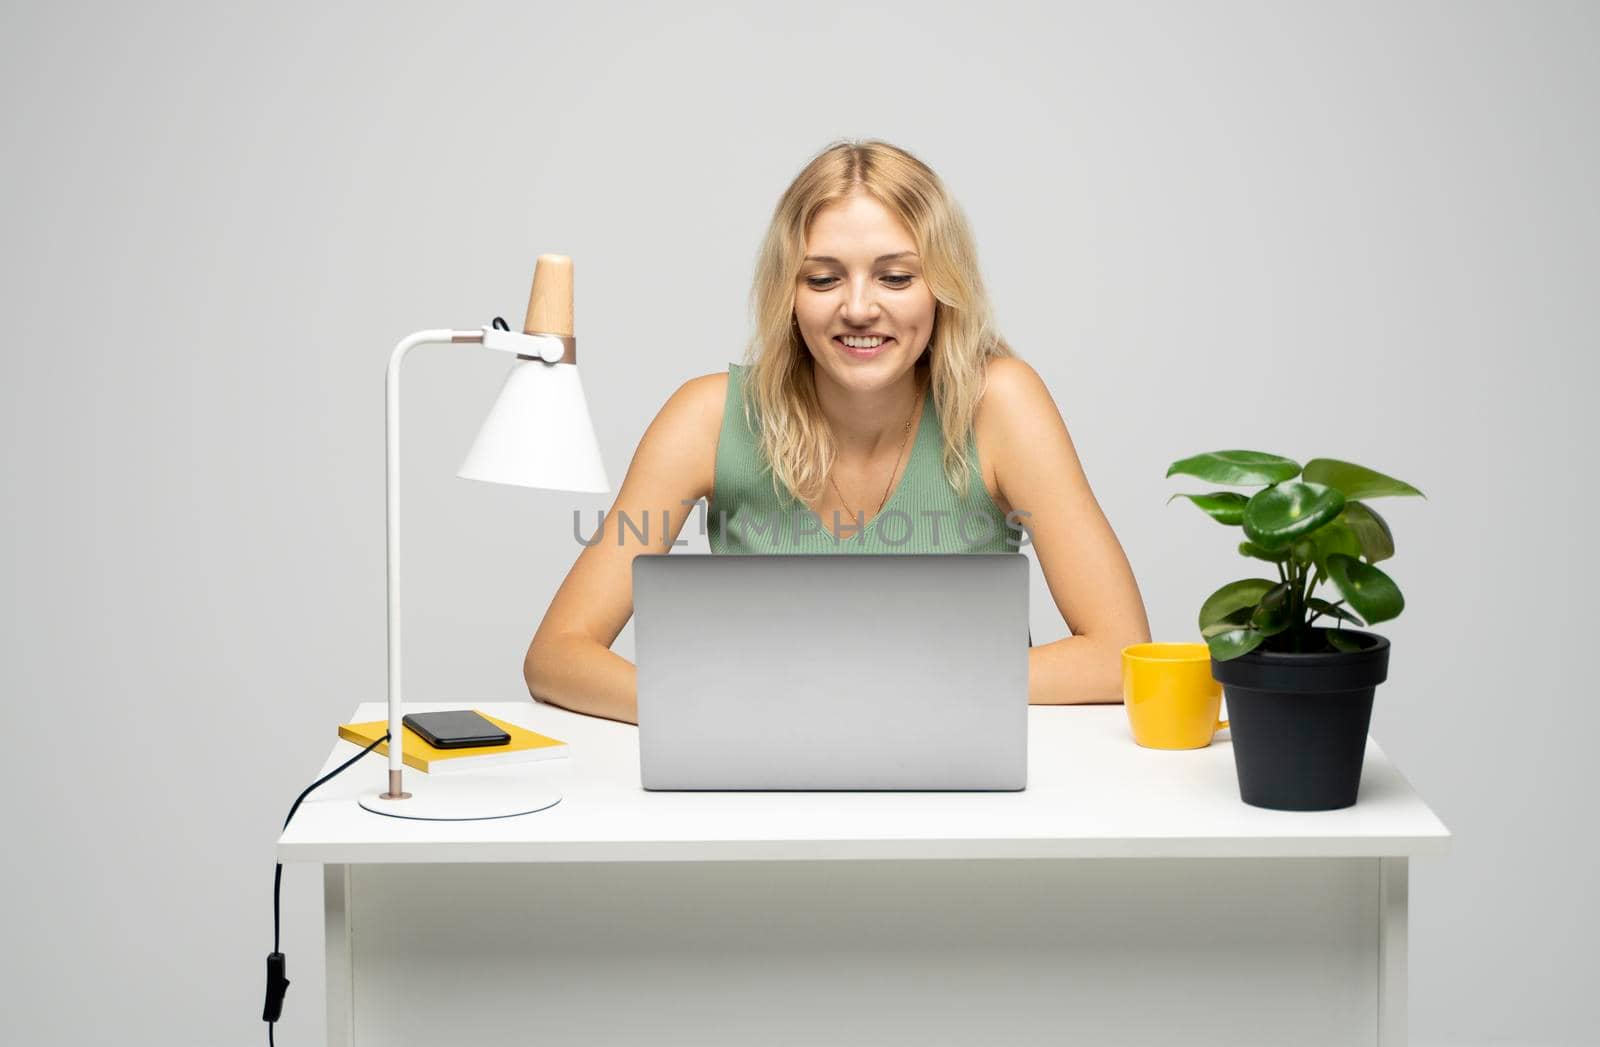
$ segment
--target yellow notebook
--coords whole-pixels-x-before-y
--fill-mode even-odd
[[[568,745],[564,742],[474,710],[510,735],[510,742],[502,745],[451,749],[438,749],[430,745],[409,727],[405,728],[402,760],[405,766],[427,773],[444,774],[517,764],[568,756]],[[387,732],[387,720],[339,725],[338,734],[341,739],[366,747]],[[376,753],[387,756],[387,742],[377,745]]]

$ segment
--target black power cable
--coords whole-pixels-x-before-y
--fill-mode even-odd
[[[263,1018],[268,1023],[269,1047],[274,1044],[274,1027],[281,1014],[285,995],[290,983],[286,976],[285,959],[280,949],[280,894],[283,863],[275,863],[273,895],[273,950],[267,960],[267,982]],[[348,768],[390,737],[386,733],[362,751],[307,787],[294,802],[283,825],[285,830],[303,801],[313,791]]]

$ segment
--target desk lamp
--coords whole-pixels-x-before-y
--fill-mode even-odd
[[[523,333],[492,325],[471,331],[429,330],[414,333],[399,341],[388,363],[386,395],[388,684],[388,787],[386,792],[364,794],[358,801],[365,810],[396,817],[431,820],[467,820],[503,817],[540,810],[560,801],[560,793],[526,765],[457,774],[419,786],[415,795],[402,789],[403,759],[400,555],[400,372],[404,357],[419,344],[472,343],[514,354],[517,359],[457,474],[461,477],[538,488],[599,494],[610,490],[576,364],[576,342],[573,332],[573,275],[570,257],[546,254],[538,257]]]

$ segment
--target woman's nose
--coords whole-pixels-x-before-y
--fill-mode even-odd
[[[875,290],[871,280],[852,283],[845,302],[845,318],[854,322],[869,320],[875,315],[877,307]]]

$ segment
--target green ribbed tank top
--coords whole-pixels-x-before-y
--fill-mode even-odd
[[[743,366],[730,363],[723,419],[716,454],[712,499],[708,506],[707,528],[710,551],[715,554],[810,553],[989,553],[1018,551],[1022,536],[1021,526],[1008,526],[1005,515],[986,491],[979,468],[975,438],[969,433],[968,448],[972,474],[967,496],[959,498],[946,481],[941,462],[941,431],[932,395],[925,395],[922,418],[903,473],[883,509],[859,530],[841,510],[839,537],[832,535],[832,513],[821,519],[789,490],[781,502],[774,491],[770,467],[760,449],[757,435],[744,419]]]

